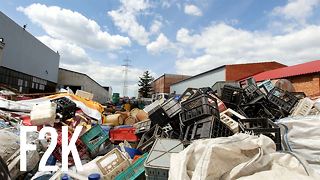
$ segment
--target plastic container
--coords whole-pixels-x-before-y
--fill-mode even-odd
[[[184,147],[181,141],[179,140],[170,139],[158,138],[155,142],[146,159],[144,163],[146,178],[147,179],[168,179],[168,173],[170,166],[170,159],[171,155],[181,152],[184,148]]]
[[[116,176],[129,167],[130,163],[128,159],[116,148],[111,151],[98,160],[96,163],[100,171],[102,172],[104,180],[105,179],[114,179]]]
[[[229,127],[222,122],[214,116],[211,116],[196,122],[195,123],[193,127],[191,138],[191,140],[208,138],[225,137],[226,137],[230,136],[234,134],[229,128]]]
[[[75,116],[76,108],[77,108],[75,103],[69,99],[65,97],[61,97],[63,98],[59,98],[51,100],[51,102],[53,102],[57,104],[57,107],[56,112],[59,118],[63,121],[64,121],[71,118]]]
[[[226,125],[228,126],[230,130],[234,133],[238,133],[239,131],[239,125],[238,123],[239,119],[245,119],[245,117],[236,112],[231,109],[227,109],[227,110],[221,113],[220,116],[220,121],[221,121]]]
[[[154,125],[150,130],[143,134],[139,143],[137,147],[140,151],[144,152],[148,152],[152,146],[156,139],[156,138],[163,137],[164,137],[165,133],[164,132],[159,125]]]
[[[55,103],[49,102],[48,103],[44,103],[36,105],[34,105],[32,110],[30,113],[30,119],[31,125],[37,126],[42,125],[49,125],[53,126],[54,122],[55,122],[57,105]]]
[[[52,166],[56,164],[57,159],[52,155],[51,154],[47,160],[46,165]]]
[[[268,94],[268,100],[275,105],[281,108],[284,112],[289,113],[294,106],[298,101],[298,98],[294,96],[294,95],[287,91],[285,91],[276,87],[275,86]]]
[[[277,116],[270,112],[270,107],[267,109],[263,104],[259,103],[254,103],[256,104],[252,104],[240,105],[238,111],[239,112],[244,116],[248,118],[263,118],[276,119],[277,117]]]
[[[224,86],[228,84],[229,85],[237,87],[240,87],[238,82],[234,81],[217,81],[212,87],[212,89],[216,94],[219,98],[220,97],[222,96],[222,90]]]
[[[294,107],[292,112],[291,115],[292,116],[305,116],[309,114],[315,102],[311,100],[312,99],[305,97],[307,98],[304,98],[300,100],[299,101],[296,107]]]
[[[86,145],[90,152],[92,152],[99,148],[100,145],[104,143],[104,142],[108,140],[109,136],[101,127],[101,126],[97,124],[85,133],[80,137],[81,141]]]
[[[266,81],[261,82],[258,86],[262,91],[263,92],[266,94],[268,94],[268,92],[270,92],[274,87],[273,83],[269,80],[264,80]]]
[[[217,116],[215,117],[220,118],[218,107],[216,99],[207,94],[202,94],[198,96],[185,101],[181,104],[182,108],[182,110],[180,114],[180,119],[183,124],[188,125],[192,124],[196,121],[212,115]]]
[[[169,99],[161,105],[163,109],[166,113],[169,118],[173,118],[175,116],[179,113],[180,113],[181,109],[181,106],[179,102],[173,98],[171,98]]]
[[[115,177],[115,180],[134,180],[141,176],[143,176],[144,171],[145,173],[144,163],[148,155],[148,153],[145,153],[140,157],[131,165],[124,171],[119,174]]]
[[[151,127],[151,122],[152,121],[149,120],[140,122],[134,124],[133,126],[135,129],[135,134],[141,134],[148,131]]]
[[[129,154],[130,158],[133,159],[134,157],[134,156],[138,155],[142,155],[142,152],[137,149],[131,148],[124,146],[125,151]]]
[[[188,100],[188,99],[193,97],[198,90],[197,88],[187,88],[181,96],[179,97],[178,102],[182,103],[184,101]]]
[[[281,150],[281,137],[280,130],[279,126],[270,120],[265,118],[249,118],[245,119],[240,119],[239,125],[241,133],[242,132],[248,132],[252,133],[256,135],[263,134],[269,137],[275,142],[277,151],[278,150]]]
[[[167,124],[170,120],[169,116],[167,114],[160,105],[156,106],[155,108],[148,112],[149,117],[152,122],[152,124],[157,124],[162,127],[163,126]]]
[[[264,95],[256,85],[251,84],[247,86],[244,89],[244,99],[245,103],[249,103],[250,104],[255,103],[259,101],[264,98],[265,98],[265,93]]]
[[[220,99],[226,104],[226,106],[230,108],[231,107],[239,105],[240,103],[243,99],[243,90],[242,88],[230,85],[225,85],[222,90],[222,94]]]
[[[252,77],[250,77],[243,80],[240,80],[239,83],[241,88],[246,88],[248,86],[252,85],[256,86],[256,82],[254,78]]]
[[[91,173],[88,177],[88,180],[100,180],[101,178],[100,174],[96,173],[92,174]]]
[[[110,130],[110,139],[112,142],[119,141],[125,141],[125,140],[129,142],[138,142],[139,138],[135,133],[135,130],[137,130],[133,127],[128,127],[126,128],[115,128]]]

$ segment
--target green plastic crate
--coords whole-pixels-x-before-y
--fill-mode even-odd
[[[131,165],[124,171],[115,177],[115,180],[134,180],[140,176],[140,175],[144,173],[145,169],[144,168],[144,162],[146,159],[148,155],[148,153],[145,153]]]
[[[81,141],[86,145],[90,152],[92,152],[95,150],[109,138],[109,135],[104,131],[103,130],[100,125],[96,125],[80,137]]]

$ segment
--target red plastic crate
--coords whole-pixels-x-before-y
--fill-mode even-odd
[[[135,135],[135,130],[137,130],[133,127],[125,128],[119,128],[111,129],[109,133],[110,139],[112,142],[117,141],[123,141],[125,140],[129,142],[137,142],[139,140],[138,136]]]
[[[58,134],[57,144],[55,149],[52,153],[52,154],[57,160],[61,162],[62,160],[62,132],[58,130],[57,132]],[[76,142],[76,147],[78,151],[80,159],[81,159],[85,158],[88,154],[86,147],[81,141],[79,138],[78,138]],[[74,165],[74,160],[73,160],[71,152],[70,153],[68,157],[68,164],[70,165]],[[69,131],[68,134],[68,142],[70,142],[72,135]]]

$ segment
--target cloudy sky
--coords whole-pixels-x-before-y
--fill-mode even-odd
[[[153,76],[157,77],[165,73],[175,73],[193,75],[216,67],[225,64],[275,60],[285,64],[290,65],[317,59],[320,59],[320,0],[183,0],[109,0],[105,1],[95,0],[58,0],[52,1],[46,0],[38,1],[0,0],[0,10],[21,25],[27,24],[27,30],[52,49],[59,52],[61,56],[60,67],[86,73],[104,86],[112,86],[115,92],[122,92],[124,73],[122,65],[127,57],[131,60],[131,64],[128,78],[130,96],[136,95],[138,77],[146,70],[151,71]]]

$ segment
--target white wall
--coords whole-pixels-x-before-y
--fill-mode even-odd
[[[176,94],[181,94],[188,88],[192,88],[211,87],[215,82],[220,81],[225,81],[225,67],[221,67],[223,68],[217,68],[219,69],[203,74],[198,76],[194,76],[188,79],[178,83],[174,84],[170,86],[170,93],[176,92]]]
[[[5,47],[3,50],[3,54],[2,61],[0,65],[17,71],[25,73],[29,75],[41,78],[52,82],[57,83],[59,62],[60,57],[59,54],[53,51],[42,43],[28,32],[18,25],[4,14],[0,10],[0,37],[4,38]]]
[[[106,90],[104,88],[94,81],[87,76],[83,74],[66,70],[62,69],[59,69],[58,84],[59,86],[63,85],[76,86],[81,86],[81,90],[83,90],[91,93],[94,94],[93,100],[98,102],[102,104],[105,103],[106,103],[107,99],[112,98],[110,97],[109,96],[109,92]]]

